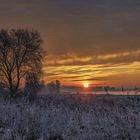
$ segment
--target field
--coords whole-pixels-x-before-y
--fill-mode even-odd
[[[63,95],[48,95],[44,97],[39,97],[35,100],[29,101],[26,99],[14,99],[7,100],[0,98],[0,140],[140,140],[140,96],[124,96],[102,95]]]

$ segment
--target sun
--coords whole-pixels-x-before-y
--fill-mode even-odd
[[[83,83],[83,87],[86,88],[90,87],[89,86],[89,83]]]

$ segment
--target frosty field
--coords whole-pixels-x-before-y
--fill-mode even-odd
[[[39,97],[35,100],[30,102],[28,100],[24,99],[8,100],[0,99],[0,140],[140,140],[140,96],[123,96],[101,95],[59,95],[48,95],[44,97]]]

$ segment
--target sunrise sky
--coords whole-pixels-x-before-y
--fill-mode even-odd
[[[43,46],[47,53],[44,64],[44,80],[47,82],[58,79],[65,85],[81,86],[83,82],[87,82],[91,85],[96,86],[100,85],[123,86],[140,86],[140,0],[0,0],[0,28],[27,28],[39,31],[44,41]]]

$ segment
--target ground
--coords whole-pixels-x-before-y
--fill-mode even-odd
[[[7,100],[0,98],[0,140],[139,140],[140,136],[140,96],[124,96],[102,95],[80,95],[64,95],[60,94],[58,95],[48,95],[43,97],[39,97],[33,101],[29,101],[26,99],[7,99]]]

